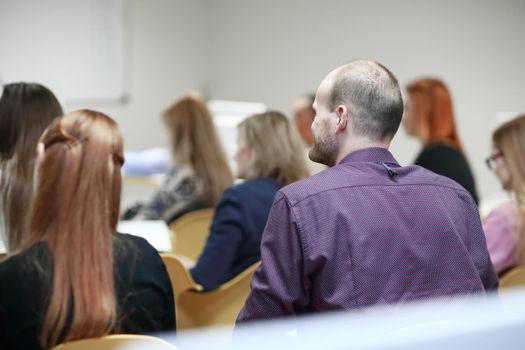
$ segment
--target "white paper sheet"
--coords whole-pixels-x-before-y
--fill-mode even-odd
[[[169,228],[165,222],[161,220],[136,221],[133,220],[129,221],[120,221],[116,230],[121,233],[126,233],[144,238],[155,248],[160,252],[168,252],[172,249],[171,245],[170,232]]]

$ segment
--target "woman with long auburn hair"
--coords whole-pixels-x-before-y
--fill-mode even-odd
[[[172,152],[175,165],[168,173],[163,184],[148,203],[139,203],[127,209],[123,215],[123,219],[140,219],[147,220],[162,219],[169,224],[182,215],[193,210],[215,207],[223,191],[233,183],[233,177],[213,123],[212,117],[205,103],[201,98],[191,95],[185,95],[175,101],[163,114],[163,118],[170,134]]]
[[[35,148],[41,134],[53,119],[63,114],[61,107],[57,99],[51,91],[40,84],[19,82],[5,85],[0,100],[0,223],[0,239],[3,239],[8,250],[14,250],[18,249],[26,237],[27,231],[28,212],[27,208],[33,195],[33,172],[35,157]]]
[[[437,79],[428,78],[417,80],[409,84],[406,89],[408,99],[405,103],[405,112],[403,116],[403,125],[407,133],[418,138],[423,145],[423,149],[416,158],[415,164],[441,175],[448,177],[463,186],[472,196],[476,203],[478,203],[478,197],[472,172],[467,162],[455,123],[451,96],[448,89],[444,83]]]
[[[46,129],[39,142],[35,171],[35,194],[28,231],[28,239],[21,250],[10,255],[0,266],[0,347],[10,349],[32,349],[49,348],[63,342],[115,333],[145,333],[174,329],[175,323],[173,292],[167,272],[156,250],[141,238],[115,233],[119,212],[121,185],[121,167],[123,163],[123,142],[117,124],[103,113],[87,110],[80,110],[58,118]]]
[[[303,146],[296,128],[287,117],[278,112],[271,111],[249,117],[238,125],[238,149],[235,159],[237,166],[237,176],[245,181],[226,190],[222,196],[215,213],[206,245],[195,267],[190,271],[194,279],[207,290],[214,289],[235,276],[252,264],[260,260],[260,244],[262,235],[276,192],[282,187],[308,176],[309,172],[303,154]]]
[[[510,193],[511,201],[502,204],[493,210],[483,222],[483,228],[486,236],[489,253],[493,264],[496,270],[500,275],[517,265],[525,264],[525,161],[525,115],[521,115],[497,128],[493,133],[492,142],[492,152],[486,161],[488,167],[494,172],[504,189]]]

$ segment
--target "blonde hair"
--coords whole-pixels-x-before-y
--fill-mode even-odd
[[[232,185],[233,177],[217,134],[209,111],[204,101],[193,95],[182,96],[165,110],[163,117],[171,132],[172,150],[176,163],[187,165],[192,169],[197,180],[197,185],[201,190],[202,199],[210,206],[215,206],[226,188]]]
[[[495,130],[493,134],[492,140],[494,147],[500,150],[505,160],[511,176],[511,191],[513,194],[520,214],[520,218],[518,226],[518,235],[516,255],[521,264],[525,261],[525,162],[523,161],[525,158],[525,114],[519,116],[512,120],[502,125]]]
[[[24,248],[41,241],[47,242],[53,262],[52,282],[40,333],[40,342],[43,348],[51,348],[59,343],[84,338],[101,336],[118,330],[117,310],[113,274],[113,240],[119,213],[121,182],[121,167],[123,163],[123,141],[117,125],[112,119],[101,113],[88,110],[79,110],[57,119],[47,128],[41,139],[45,149],[45,155],[37,169],[35,197],[29,227],[29,239]]]
[[[263,113],[254,115],[241,122],[238,127],[238,134],[241,141],[250,151],[250,155],[245,176],[246,179],[267,178],[272,178],[284,185],[297,181],[309,175],[304,156],[303,145],[296,129],[287,118],[279,112],[273,111]]]

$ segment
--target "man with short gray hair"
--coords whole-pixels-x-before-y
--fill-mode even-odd
[[[328,165],[329,169],[283,188],[277,193],[263,236],[261,248],[262,263],[252,279],[251,292],[238,318],[238,323],[251,320],[340,309],[356,309],[377,304],[395,304],[418,299],[460,294],[480,293],[498,288],[498,280],[490,260],[476,205],[468,192],[452,180],[435,174],[417,166],[400,166],[388,149],[401,121],[403,110],[403,103],[397,80],[387,68],[373,61],[357,60],[339,67],[328,74],[319,86],[314,103],[316,114],[312,127],[315,143],[309,155],[312,160]]]

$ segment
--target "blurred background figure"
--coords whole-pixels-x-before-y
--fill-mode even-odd
[[[19,82],[5,85],[0,101],[0,238],[3,239],[8,251],[12,251],[18,249],[23,241],[27,232],[27,220],[33,189],[33,171],[36,153],[36,148],[39,137],[53,119],[63,114],[62,109],[57,99],[49,89],[39,84]]]
[[[483,226],[486,236],[487,244],[492,262],[496,270],[500,275],[515,266],[523,263],[525,256],[525,219],[525,115],[522,115],[502,125],[494,131],[492,139],[492,152],[486,161],[487,165],[496,175],[503,188],[511,194],[511,201],[500,205],[491,212],[483,222]]]
[[[406,86],[407,97],[405,104],[405,111],[403,119],[403,125],[407,134],[417,137],[423,145],[423,149],[416,158],[415,164],[456,181],[470,193],[478,205],[478,196],[473,175],[466,158],[455,123],[451,96],[445,84],[440,80],[428,78],[416,80]]]
[[[310,174],[314,174],[326,169],[325,165],[311,161],[308,156],[309,149],[313,146],[314,141],[311,126],[315,116],[315,111],[312,106],[315,98],[315,93],[301,96],[294,101],[293,108],[293,119],[299,133],[304,144],[303,151]]]
[[[312,94],[304,95],[299,97],[295,100],[293,105],[294,121],[297,128],[302,139],[307,146],[310,147],[313,145],[313,135],[311,129],[311,125],[315,116],[315,112],[312,106],[315,98],[315,94],[313,92]]]
[[[125,151],[125,157],[126,161],[123,167],[123,176],[133,176],[142,177],[163,174],[170,170],[171,160],[172,157],[168,149],[157,147],[144,150],[133,150]]]
[[[454,181],[417,166],[401,167],[388,148],[402,121],[403,102],[398,82],[392,72],[376,61],[356,60],[334,69],[322,80],[317,91],[314,106],[317,113],[312,128],[316,140],[309,156],[331,167],[327,170],[283,188],[277,193],[264,230],[261,246],[261,266],[254,272],[249,296],[237,319],[237,324],[251,321],[326,311],[359,309],[373,305],[387,303],[391,305],[426,298],[457,294],[472,294],[497,289],[498,280],[490,260],[477,208],[469,193]]]
[[[192,95],[186,95],[175,101],[163,114],[164,121],[169,133],[174,165],[167,174],[163,184],[148,202],[135,204],[126,210],[123,215],[123,219],[163,220],[169,224],[182,215],[191,211],[215,206],[224,190],[233,183],[233,178],[209,111],[205,103],[200,97]]]
[[[254,263],[260,260],[260,244],[262,235],[275,194],[281,187],[309,176],[303,155],[301,141],[294,127],[287,117],[279,112],[270,111],[252,116],[239,124],[237,141],[238,147],[235,159],[237,168],[236,176],[246,181],[225,191],[216,210],[207,243],[196,265],[191,271],[194,280],[208,290],[216,288],[232,278]]]
[[[142,238],[115,233],[119,213],[121,186],[121,167],[123,163],[123,140],[117,125],[112,119],[101,113],[89,110],[78,110],[54,121],[44,133],[38,146],[35,177],[35,195],[28,228],[28,239],[22,246],[20,251],[10,256],[0,264],[0,348],[5,349],[49,349],[62,342],[101,336],[112,333],[149,333],[175,329],[175,314],[172,285],[158,252]]]

